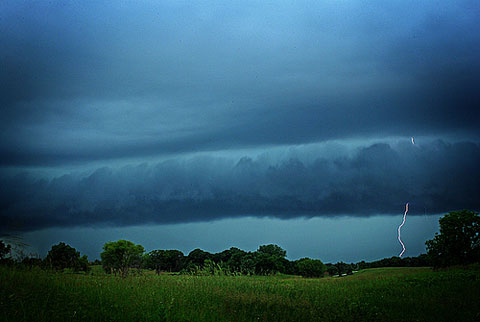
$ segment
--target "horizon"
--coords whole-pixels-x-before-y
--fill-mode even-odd
[[[145,226],[130,226],[118,228],[104,227],[46,228],[22,234],[22,241],[30,246],[25,248],[43,259],[53,245],[64,242],[75,248],[83,255],[87,255],[90,261],[98,260],[104,243],[121,239],[125,239],[144,246],[146,253],[158,249],[178,249],[186,256],[193,250],[199,248],[213,254],[234,247],[253,252],[261,245],[276,244],[285,249],[289,260],[295,260],[306,257],[320,259],[323,263],[373,261],[398,255],[397,249],[401,249],[395,234],[397,217],[377,215],[363,219],[347,216],[336,218],[304,218],[300,220],[246,217],[246,220],[229,218],[207,223],[198,223]],[[411,228],[405,234],[407,251],[403,257],[415,257],[425,252],[425,240],[433,238],[438,229],[438,219],[443,215],[429,215],[413,214],[407,221]],[[383,229],[382,236],[385,241],[380,253],[376,254],[371,252],[377,242],[368,238],[368,235],[380,227]],[[244,238],[241,232],[244,227],[256,227],[253,240]],[[365,220],[370,223],[370,231],[355,230],[355,226]],[[211,237],[203,239],[200,246],[194,243],[206,229]],[[292,236],[277,238],[275,233],[288,231],[293,232]],[[194,234],[193,241],[178,237],[182,233]],[[350,242],[339,248],[331,248],[332,244],[339,244],[346,239]],[[346,224],[350,226],[343,232],[337,228]],[[216,241],[216,236],[221,236],[222,242]],[[303,234],[303,238],[291,237]],[[356,237],[348,236],[355,232]],[[155,238],[159,233],[162,238]]]

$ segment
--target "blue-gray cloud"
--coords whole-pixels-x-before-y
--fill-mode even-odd
[[[478,139],[480,64],[479,4],[475,1],[445,1],[434,4],[428,1],[410,1],[290,2],[284,1],[217,4],[198,2],[165,2],[153,4],[94,2],[33,2],[3,1],[0,5],[0,60],[3,71],[0,75],[0,111],[2,115],[0,135],[0,166],[59,165],[97,160],[199,151],[317,142],[336,138],[381,137],[399,135],[455,136],[468,140]]]
[[[29,230],[53,226],[98,225],[123,225],[149,223],[172,223],[214,220],[227,217],[250,216],[268,216],[282,218],[343,215],[362,216],[378,214],[399,214],[406,201],[411,202],[411,214],[439,213],[461,208],[480,209],[480,192],[479,183],[480,145],[471,142],[449,143],[436,141],[420,145],[376,143],[332,156],[315,154],[314,150],[307,153],[302,147],[295,153],[287,153],[280,157],[245,157],[238,159],[207,156],[173,159],[155,164],[145,164],[115,168],[103,168],[81,174],[67,174],[48,179],[37,179],[31,175],[1,175],[0,219],[4,230]]]

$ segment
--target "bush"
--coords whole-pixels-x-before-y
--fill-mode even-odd
[[[80,253],[74,248],[62,242],[60,244],[54,245],[48,253],[45,261],[47,265],[51,268],[58,270],[62,270],[66,268],[70,268],[76,271],[88,271],[89,267],[88,264],[88,260],[86,255],[80,257]]]
[[[306,277],[323,277],[324,273],[326,270],[326,266],[319,260],[312,259],[308,258],[303,258],[297,261],[297,266],[298,272],[301,276]]]

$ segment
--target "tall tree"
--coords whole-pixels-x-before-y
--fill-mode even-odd
[[[284,271],[283,263],[286,256],[286,251],[281,248],[280,246],[272,244],[267,245],[261,245],[255,253],[255,273],[262,275],[271,274]]]
[[[46,259],[46,263],[51,267],[58,270],[62,270],[65,268],[72,268],[76,271],[82,270],[87,272],[88,268],[88,260],[86,255],[80,257],[80,252],[71,246],[61,242],[60,244],[54,245],[48,253]]]
[[[136,265],[142,261],[142,255],[145,251],[142,245],[135,245],[133,242],[125,240],[117,240],[119,241],[105,243],[103,247],[103,252],[101,253],[102,265],[105,270],[110,273],[118,273],[125,278],[128,274],[130,268],[134,265]]]
[[[463,265],[480,261],[480,218],[479,214],[468,210],[452,211],[439,219],[440,229],[440,233],[436,233],[434,239],[426,241],[427,255],[435,267],[441,267],[460,264]]]
[[[228,256],[226,258],[227,265],[232,272],[241,272],[242,270],[242,263],[244,258],[247,254],[248,253],[238,248],[233,247],[226,251]]]

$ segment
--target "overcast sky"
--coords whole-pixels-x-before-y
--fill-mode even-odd
[[[411,202],[411,215],[436,215],[460,208],[480,210],[480,31],[480,4],[476,1],[258,1],[227,2],[202,1],[122,2],[98,1],[5,1],[0,2],[0,191],[0,232],[19,234],[47,230],[52,237],[62,229],[122,229],[127,235],[145,225],[191,233],[211,223],[233,233],[238,224],[253,225],[243,233],[260,242],[254,220],[294,222],[354,218],[367,232],[373,220],[402,215],[405,202]],[[295,254],[302,254],[307,241],[289,244]],[[227,248],[236,242],[219,237],[217,248]],[[431,238],[431,228],[424,228],[414,238]],[[160,236],[158,243],[169,249],[176,243]],[[384,256],[385,251],[372,249],[365,257]],[[283,240],[281,231],[267,238],[272,242]],[[345,245],[338,245],[339,258],[343,258]],[[313,251],[304,256],[318,257]],[[381,242],[382,233],[373,241]],[[298,227],[293,234],[302,234]]]

